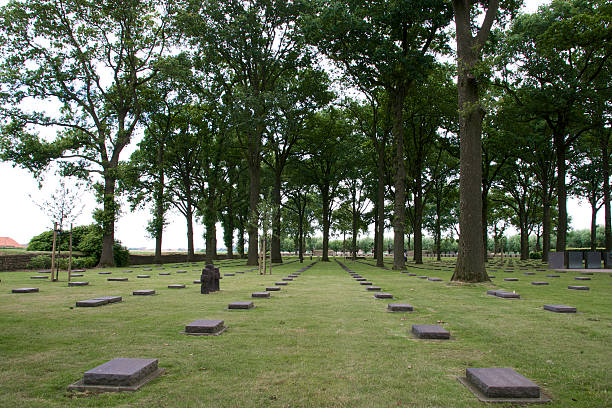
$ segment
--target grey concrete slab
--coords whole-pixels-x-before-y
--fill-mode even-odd
[[[565,268],[566,264],[566,260],[565,262],[566,257],[565,252],[549,252],[548,257],[548,268],[551,269],[561,269]]]
[[[186,285],[182,284],[171,284],[173,285],[168,285],[168,288],[173,289],[181,289],[186,287]]]
[[[450,339],[450,332],[439,325],[412,325],[412,331],[417,338],[424,339]]]
[[[390,293],[382,292],[380,293],[378,293],[374,294],[374,297],[380,299],[392,299],[393,297],[394,296]]]
[[[388,306],[387,310],[391,312],[410,312],[414,310],[413,306],[409,304],[390,303]]]
[[[71,281],[73,282],[68,282],[68,286],[71,287],[84,286],[88,286],[89,284],[89,282],[81,281]]]
[[[471,383],[486,396],[492,398],[540,398],[540,388],[534,383],[510,368],[466,368],[466,378]]]
[[[228,309],[250,309],[254,308],[254,303],[251,301],[241,301],[237,302],[233,302],[228,305]]]
[[[545,310],[560,313],[576,313],[577,309],[575,307],[564,305],[544,305],[543,308]]]
[[[587,291],[591,289],[587,286],[579,286],[571,285],[567,287],[569,288],[567,289],[576,290],[585,290]]]
[[[17,289],[12,289],[11,293],[34,293],[39,292],[39,288],[15,288]]]
[[[365,289],[368,291],[380,291],[381,289],[380,287],[374,286],[370,286]]]
[[[251,297],[256,298],[270,298],[270,293],[266,291],[267,292],[255,292],[251,294]]]
[[[585,267],[588,269],[601,269],[602,267],[602,256],[601,252],[596,252],[590,251],[585,253]]]
[[[184,334],[195,335],[218,335],[226,330],[223,320],[196,320],[185,326]]]
[[[139,290],[133,291],[132,295],[139,296],[144,296],[155,295],[155,290],[150,289],[148,290]]]
[[[158,359],[117,358],[85,372],[83,376],[83,384],[88,385],[121,386],[133,386],[139,383],[145,378],[158,369]]]
[[[568,259],[568,269],[580,269],[584,268],[583,259],[583,252],[575,252],[571,251],[567,253]]]

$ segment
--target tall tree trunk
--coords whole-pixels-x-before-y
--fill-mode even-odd
[[[556,132],[553,137],[556,154],[557,176],[558,217],[558,221],[556,247],[556,252],[563,252],[566,248],[566,238],[568,221],[567,218],[567,194],[565,178],[566,176],[566,153],[565,134]]]
[[[164,226],[164,217],[165,213],[164,204],[164,188],[165,184],[164,161],[164,141],[161,141],[157,150],[157,164],[159,172],[158,175],[157,186],[155,200],[155,235],[156,243],[154,261],[156,263],[162,263],[162,238]]]
[[[414,236],[414,254],[413,258],[416,264],[423,264],[422,247],[422,229],[423,207],[422,199],[421,176],[422,175],[418,174],[415,180],[414,201],[414,224],[413,228]]]
[[[385,218],[384,214],[385,186],[385,144],[383,141],[379,141],[376,146],[377,150],[377,198],[376,209],[377,215],[376,217],[377,221],[375,237],[375,253],[377,257],[376,267],[384,267],[383,245],[384,233],[384,224]]]
[[[441,259],[441,223],[440,219],[441,209],[441,200],[439,194],[437,194],[436,201],[436,223],[435,221],[436,246],[437,260],[440,261]]]
[[[234,231],[235,227],[234,222],[234,216],[233,212],[230,207],[228,210],[227,219],[224,228],[224,243],[226,247],[227,251],[227,257],[232,260],[234,256],[233,251],[233,247]]]
[[[378,264],[378,257],[377,253],[378,253],[377,249],[378,237],[378,221],[379,223],[377,203],[375,203],[374,206],[374,241],[373,254],[373,258],[377,260],[377,266],[381,266],[379,265]]]
[[[272,199],[274,206],[272,217],[272,226],[271,249],[271,259],[273,263],[282,263],[280,236],[281,234],[281,173],[280,169],[275,171],[274,187],[272,193]]]
[[[245,241],[244,237],[245,233],[245,228],[244,221],[242,217],[239,217],[238,235],[237,248],[239,256],[242,260],[245,256],[244,248],[245,246]]]
[[[597,247],[596,237],[597,227],[596,218],[598,210],[596,200],[593,200],[594,196],[589,199],[591,205],[592,211],[591,218],[590,241],[590,243],[591,251],[595,251]]]
[[[488,236],[487,232],[488,226],[488,193],[483,184],[482,189],[482,213],[481,213],[483,241],[483,256],[484,262],[488,262]]]
[[[322,244],[323,248],[322,259],[320,259],[324,262],[329,262],[328,252],[329,240],[329,230],[330,226],[329,217],[329,186],[326,185],[321,188],[322,201],[323,235],[323,240]]]
[[[609,182],[610,178],[609,157],[610,157],[609,143],[610,139],[610,133],[608,130],[608,133],[600,137],[600,145],[603,161],[602,166],[603,186],[605,221],[605,230],[604,234],[605,250],[612,250],[612,226],[611,207],[610,186]]]
[[[352,244],[351,246],[353,259],[356,259],[357,255],[357,235],[359,215],[357,211],[356,204],[356,192],[357,191],[353,190],[352,207]]]
[[[542,251],[542,261],[547,263],[550,250],[551,236],[551,227],[552,223],[551,216],[551,206],[548,191],[548,185],[546,184],[542,186],[543,194],[542,198],[543,214],[543,225],[542,234],[543,238]]]
[[[187,210],[185,215],[187,224],[187,234],[188,248],[187,261],[194,261],[195,257],[194,256],[194,243],[193,220],[193,210],[190,201],[188,201]]]
[[[304,215],[303,211],[300,210],[298,216],[299,220],[298,227],[298,236],[299,242],[298,246],[299,256],[300,263],[303,263],[304,245],[304,238],[303,229]]]
[[[116,181],[114,176],[110,174],[114,172],[116,168],[106,168],[104,178],[103,214],[102,225],[103,236],[102,239],[102,250],[99,262],[97,267],[115,267],[114,254],[114,236],[116,212],[115,193],[115,187]]]
[[[393,125],[392,130],[395,147],[395,178],[394,183],[395,191],[393,225],[394,229],[393,256],[393,270],[405,269],[404,251],[405,211],[406,191],[405,193],[406,174],[404,156],[404,137],[403,108],[406,92],[405,88],[401,88],[389,93],[389,98],[392,104],[391,108],[392,110]]]
[[[524,212],[520,216],[520,225],[521,223],[520,232],[520,253],[521,251],[520,258],[522,260],[527,260],[529,256],[529,238],[527,222],[527,216]]]
[[[258,265],[258,225],[258,210],[260,183],[260,163],[259,156],[257,160],[253,160],[249,159],[249,173],[250,177],[249,192],[249,217],[247,227],[249,240],[248,249],[248,256],[247,265]]]
[[[206,231],[205,232],[206,237],[205,244],[206,249],[205,256],[206,263],[213,263],[213,261],[216,257],[216,228],[215,224],[214,219],[212,220],[207,218],[205,224]]]

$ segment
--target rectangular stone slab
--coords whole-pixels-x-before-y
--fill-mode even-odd
[[[569,306],[565,305],[544,305],[543,308],[545,310],[560,313],[576,313],[577,309],[574,307]]]
[[[115,303],[123,301],[121,296],[102,296],[104,297],[100,297],[93,299],[96,300],[102,299],[108,301],[108,303]]]
[[[585,253],[586,268],[589,269],[601,269],[602,265],[602,256],[600,252],[594,252],[590,251]]]
[[[537,285],[535,286],[544,285],[549,285],[549,283],[544,281],[535,281],[530,283],[533,285]]]
[[[441,278],[437,278],[433,277],[432,278],[428,278],[429,281],[439,282],[443,280]]]
[[[122,282],[124,281],[128,281],[128,278],[108,278],[107,281],[118,281]]]
[[[568,269],[581,269],[584,267],[583,264],[583,253],[581,252],[568,252]]]
[[[388,304],[388,311],[397,312],[404,312],[413,311],[413,306],[409,304],[404,304],[390,303],[392,304]]]
[[[520,297],[520,295],[516,293],[504,291],[497,291],[497,292],[496,296],[501,298],[512,299],[519,299]]]
[[[504,281],[517,281],[520,279],[516,278],[504,278]]]
[[[568,289],[575,290],[589,290],[591,289],[587,286],[577,286],[572,285],[568,286]]]
[[[104,299],[89,299],[87,300],[77,301],[76,304],[77,307],[96,307],[108,304],[108,300]]]
[[[50,277],[46,276],[31,276],[30,279],[47,279]]]
[[[254,307],[254,303],[251,301],[241,301],[239,302],[235,302],[231,303],[228,305],[228,309],[250,309]]]
[[[266,291],[280,291],[281,289],[280,287],[274,286],[272,287],[266,287]]]
[[[12,293],[32,293],[39,292],[39,288],[15,288],[17,289],[12,289]]]
[[[77,286],[85,286],[89,285],[89,282],[85,282],[73,281],[75,282],[70,282],[69,281],[68,286],[72,287]]]
[[[583,276],[579,277],[575,277],[574,280],[584,281],[591,280],[591,278],[590,277],[586,277]]]
[[[447,330],[442,327],[438,325],[412,325],[412,331],[418,338],[425,339],[450,339],[450,334]]]
[[[109,275],[113,273],[109,272],[98,272],[98,274],[105,275]]]
[[[71,277],[82,277],[85,275],[81,274],[71,274]]]
[[[559,275],[551,274],[547,274],[549,275],[546,275],[546,277],[552,277],[557,278],[561,276]]]
[[[137,290],[132,292],[132,294],[138,296],[142,296],[155,295],[155,290]]]
[[[83,378],[83,383],[87,385],[127,386],[136,384],[153,372],[157,370],[158,360],[154,359],[117,358],[85,372]]]
[[[384,293],[377,293],[373,296],[376,298],[381,298],[385,299],[389,298],[393,298],[393,295],[390,293],[386,293],[382,292]]]
[[[561,269],[565,268],[565,252],[549,252],[548,257],[548,268],[551,269]]]
[[[280,286],[284,286],[288,285],[288,282],[276,282],[275,285]]]
[[[175,289],[181,289],[187,287],[183,284],[174,284],[172,285],[168,285],[168,288]]]
[[[497,296],[498,292],[503,292],[500,290],[487,290],[487,292],[486,292],[488,295]]]
[[[365,281],[363,281],[359,283],[361,284],[359,285],[372,285],[372,282]]]
[[[282,278],[283,281],[293,281],[293,278]]]
[[[381,289],[380,287],[374,286],[369,286],[369,287],[365,289],[368,291],[380,291]]]
[[[137,275],[137,278],[150,278],[150,275]]]
[[[511,368],[466,368],[466,379],[486,396],[493,398],[540,398],[540,389],[536,384],[519,374]]]
[[[160,272],[159,275],[162,276],[168,276],[171,274],[167,272]]]
[[[188,324],[185,328],[185,333],[189,334],[192,333],[203,333],[212,334],[220,332],[224,327],[224,320],[196,320]]]
[[[270,293],[268,292],[255,292],[250,295],[254,298],[270,298]]]

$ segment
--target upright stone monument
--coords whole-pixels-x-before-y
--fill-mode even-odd
[[[213,264],[207,264],[202,271],[201,280],[201,294],[206,294],[220,290],[220,286],[219,282],[220,278],[219,268],[215,268]]]
[[[568,252],[568,269],[581,269],[584,267],[583,262],[583,252],[579,251],[581,252]]]
[[[565,252],[549,252],[548,257],[548,268],[551,269],[561,269],[565,268]]]
[[[601,269],[602,265],[602,257],[600,252],[590,251],[585,253],[586,267],[588,269]]]

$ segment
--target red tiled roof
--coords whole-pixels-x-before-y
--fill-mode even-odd
[[[4,247],[5,248],[25,248],[25,246],[18,243],[16,241],[9,237],[0,237],[0,248]]]

